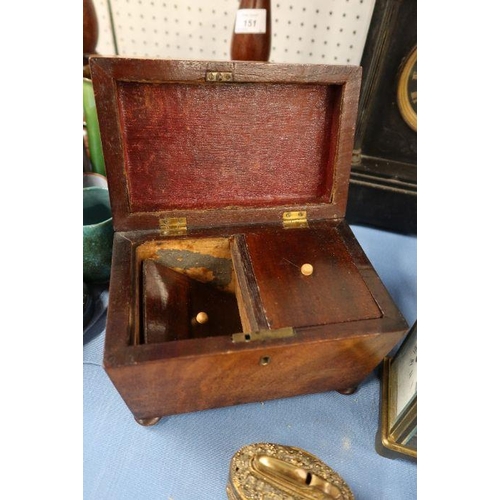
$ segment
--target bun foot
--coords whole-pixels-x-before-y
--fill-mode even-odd
[[[342,390],[338,390],[337,392],[343,395],[350,395],[354,393],[358,390],[358,387],[356,386],[354,387],[349,388]]]
[[[145,418],[143,419],[139,418],[135,418],[136,422],[141,425],[144,426],[152,426],[156,424],[160,421],[161,417],[155,417],[151,418]]]

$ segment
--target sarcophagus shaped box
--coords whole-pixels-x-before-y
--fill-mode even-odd
[[[291,65],[251,62],[183,61],[93,57],[91,67],[110,193],[115,233],[103,366],[138,422],[149,425],[166,415],[330,390],[350,393],[379,363],[404,335],[408,327],[344,219],[361,73],[361,68],[352,66]]]

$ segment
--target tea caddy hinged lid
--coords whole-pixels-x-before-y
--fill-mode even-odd
[[[184,61],[94,56],[90,62],[115,230],[168,230],[172,220],[188,229],[241,224],[280,223],[300,212],[306,220],[343,218],[345,213],[361,74],[361,67],[250,62]]]

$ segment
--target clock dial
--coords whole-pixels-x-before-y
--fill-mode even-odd
[[[398,354],[391,367],[395,376],[397,381],[396,388],[396,418],[407,406],[417,392],[417,336],[415,331],[415,335],[411,336]]]
[[[402,453],[413,458],[417,457],[417,322],[415,321],[394,357],[384,359],[384,375],[382,389],[381,435],[383,446],[394,452]]]
[[[402,117],[407,124],[415,131],[417,130],[417,49],[415,46],[403,63],[398,82],[397,95],[397,102]]]

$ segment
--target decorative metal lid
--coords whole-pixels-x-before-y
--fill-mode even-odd
[[[316,457],[302,449],[298,448],[269,443],[258,443],[246,446],[240,449],[233,457],[230,464],[229,478],[226,490],[229,500],[354,500],[353,493],[343,479],[333,470]]]

